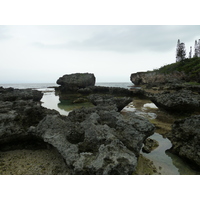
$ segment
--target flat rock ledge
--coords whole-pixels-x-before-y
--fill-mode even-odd
[[[42,147],[49,145],[54,147],[61,155],[65,161],[68,173],[71,174],[133,174],[136,169],[138,156],[144,140],[154,133],[154,126],[147,120],[132,113],[127,113],[125,116],[119,113],[116,106],[104,106],[98,105],[91,108],[85,108],[74,110],[67,116],[62,116],[56,111],[50,110],[42,107],[39,101],[35,101],[31,99],[32,91],[29,91],[25,97],[18,98],[13,100],[12,98],[6,99],[2,98],[1,102],[0,117],[0,150],[2,151],[25,148],[28,146],[29,148]],[[5,89],[2,89],[1,96],[4,96]],[[23,93],[24,89],[19,91]],[[24,100],[28,98],[30,100]]]
[[[156,94],[150,94],[148,95],[151,101],[158,107],[167,111],[177,113],[191,113],[195,111],[200,111],[200,95],[197,93],[193,92],[189,90],[179,90],[181,91],[171,92],[164,92]]]

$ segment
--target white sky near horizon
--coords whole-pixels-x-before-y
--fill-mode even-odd
[[[1,70],[0,77],[0,83],[54,83],[61,75],[80,72],[81,73],[87,72],[94,73],[97,82],[129,82],[131,73],[142,71],[152,70],[175,61],[175,51],[178,38],[185,43],[188,56],[190,45],[194,46],[194,40],[200,39],[200,25],[193,26],[161,25],[68,25],[0,25],[0,56],[1,54],[0,65]]]

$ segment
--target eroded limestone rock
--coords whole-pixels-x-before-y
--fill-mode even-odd
[[[192,116],[185,119],[175,121],[172,127],[172,131],[171,132],[167,134],[167,136],[170,140],[171,141],[173,146],[172,145],[171,151],[188,160],[189,160],[200,168],[200,119],[200,115],[194,115],[196,116]]]

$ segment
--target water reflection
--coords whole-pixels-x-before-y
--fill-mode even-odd
[[[84,107],[93,107],[93,104],[89,103],[91,102],[78,103],[74,103],[70,100],[62,100],[64,101],[60,101],[57,105],[60,110],[63,110],[69,113],[71,111],[75,109],[81,108]]]
[[[179,174],[184,175],[200,175],[200,172],[192,169],[191,167],[180,158],[177,156],[173,154],[169,151],[166,151],[166,155],[167,155],[172,159],[174,166],[176,166],[178,170]]]
[[[163,138],[163,136],[157,133],[154,133],[150,138],[155,140],[159,142],[159,146],[150,153],[149,154],[141,152],[145,157],[153,161],[154,164],[157,169],[158,173],[165,175],[175,175],[179,174],[179,173],[178,169],[174,165],[172,160],[165,152],[166,150],[171,148],[171,143],[167,138]]]
[[[149,154],[141,152],[145,157],[153,161],[154,164],[157,169],[158,173],[165,175],[195,175],[200,174],[200,172],[194,170],[186,163],[179,157],[174,154],[173,154],[168,150],[170,149],[172,145],[170,141],[166,138],[165,138],[161,135],[157,133],[156,133],[149,137],[159,142],[159,147],[154,150],[150,153]]]
[[[68,115],[69,113],[69,111],[65,110],[59,108],[58,105],[60,101],[59,102],[59,97],[54,95],[56,94],[55,93],[51,91],[52,92],[47,92],[43,93],[43,98],[41,100],[43,108],[44,107],[49,109],[53,109],[58,111],[61,115]]]
[[[93,104],[89,102],[79,103],[73,103],[73,99],[65,100],[60,101],[59,98],[59,96],[56,96],[54,90],[52,91],[53,90],[48,91],[47,90],[43,91],[43,98],[41,100],[43,108],[44,107],[49,108],[47,109],[52,109],[56,110],[62,115],[68,115],[72,110],[83,107],[92,107],[93,105]]]
[[[135,101],[134,101],[130,103],[121,111],[124,112],[133,112],[137,115],[148,118],[149,119],[155,119],[157,116],[155,112],[157,110],[157,106],[156,108],[155,104],[151,103],[145,103],[144,105],[140,105],[140,106],[135,105]]]

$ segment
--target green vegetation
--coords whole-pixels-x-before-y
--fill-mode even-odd
[[[200,85],[200,83],[194,82],[188,82],[184,84],[188,85]]]
[[[167,65],[164,66],[158,69],[154,70],[154,72],[162,73],[164,74],[168,74],[172,73],[176,71],[181,72],[183,72],[188,75],[188,81],[195,82],[200,82],[200,58],[198,57],[194,57],[196,58],[185,59],[179,62],[174,63]]]

